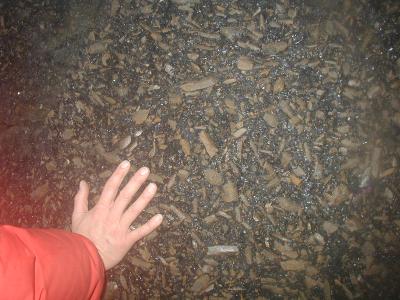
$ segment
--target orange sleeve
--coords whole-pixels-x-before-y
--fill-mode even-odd
[[[95,247],[91,241],[80,235],[73,233],[55,229],[27,229],[4,225],[0,227],[0,287],[1,299],[32,299],[36,300],[55,299],[89,299],[94,300],[100,298],[104,284],[104,275],[105,271],[103,263]]]

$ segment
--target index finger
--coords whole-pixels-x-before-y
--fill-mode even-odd
[[[128,173],[130,164],[129,161],[125,160],[120,164],[107,181],[102,191],[98,204],[106,206],[108,206],[113,202],[117,195],[120,186],[123,180],[127,173]]]

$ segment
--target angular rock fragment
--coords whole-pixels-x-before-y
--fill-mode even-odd
[[[224,102],[226,107],[226,111],[230,114],[234,115],[237,114],[236,108],[236,104],[235,104],[234,100],[230,99],[224,99]]]
[[[279,208],[280,206],[283,210],[294,213],[301,213],[302,211],[302,207],[298,204],[295,202],[284,197],[279,197],[278,200]]]
[[[118,96],[123,97],[127,96],[129,92],[129,87],[127,86],[118,86],[120,87],[116,87],[115,90],[117,92]]]
[[[368,89],[367,94],[368,98],[371,99],[375,98],[376,97],[380,94],[381,90],[380,86],[376,85],[372,86]]]
[[[307,289],[311,289],[320,285],[320,283],[312,278],[308,276],[306,276],[304,280],[304,283],[307,288]]]
[[[222,35],[231,41],[235,41],[233,40],[238,37],[242,34],[242,29],[234,27],[223,27],[220,31]]]
[[[181,138],[179,141],[180,144],[183,152],[184,152],[185,156],[190,156],[191,150],[189,142],[185,139]]]
[[[116,164],[120,163],[121,159],[120,160],[119,156],[112,152],[107,152],[104,148],[102,144],[98,143],[96,143],[94,147],[94,150],[103,158],[108,162],[112,164]]]
[[[180,181],[184,181],[188,178],[190,174],[187,170],[183,169],[182,169],[178,171],[178,176],[180,180]]]
[[[117,145],[120,150],[126,149],[124,148],[128,147],[132,140],[132,137],[129,135],[125,137],[119,141]]]
[[[220,173],[213,169],[206,169],[204,172],[205,179],[212,185],[216,185],[218,186],[223,184],[223,179]]]
[[[134,112],[132,118],[136,125],[138,125],[143,124],[146,120],[148,116],[149,112],[149,110],[145,109],[141,109],[139,110]]]
[[[304,271],[307,265],[305,261],[301,260],[289,260],[285,261],[279,262],[283,270],[286,271]]]
[[[238,193],[236,185],[231,181],[228,181],[227,183],[223,185],[223,189],[222,198],[224,202],[233,202],[238,200]]]
[[[236,254],[240,251],[239,250],[237,246],[225,245],[218,245],[214,246],[211,246],[207,248],[207,255],[212,256],[222,255],[227,254]]]
[[[201,131],[199,134],[199,138],[206,150],[206,151],[210,157],[211,157],[215,156],[218,152],[218,150],[215,145],[214,143],[205,131]]]
[[[181,84],[181,89],[185,92],[193,92],[199,90],[208,88],[214,86],[216,83],[216,79],[212,77],[208,77],[201,80],[193,81],[188,82],[182,85]]]
[[[328,235],[330,235],[338,230],[339,226],[337,224],[327,221],[325,221],[322,226],[324,230],[325,230]]]
[[[35,189],[31,194],[31,199],[35,201],[43,200],[43,198],[47,195],[49,190],[49,185],[47,181],[46,183],[42,184],[35,188]]]
[[[187,55],[190,60],[194,61],[198,59],[199,58],[199,54],[197,53],[188,53]]]
[[[239,70],[245,71],[249,71],[253,69],[254,64],[252,60],[248,57],[244,56],[240,56],[237,62],[237,66]]]
[[[229,85],[237,82],[238,81],[234,78],[229,78],[225,80],[224,79],[223,84]]]
[[[278,123],[276,116],[270,113],[265,113],[263,117],[263,118],[268,125],[272,127],[277,127]]]
[[[204,291],[210,284],[210,279],[209,275],[205,274],[203,274],[196,279],[190,289],[193,293],[198,294]]]
[[[283,153],[282,151],[281,162],[281,163],[284,168],[288,168],[287,167],[292,160],[292,157],[288,152],[284,151]]]
[[[177,106],[181,104],[182,104],[183,100],[182,102],[182,98],[181,96],[177,94],[171,94],[173,93],[169,94],[169,102],[171,106]]]
[[[273,93],[275,94],[279,93],[283,91],[285,87],[285,83],[283,79],[283,78],[279,77],[281,78],[278,78],[275,82],[273,86]]]
[[[88,50],[87,50],[89,54],[97,54],[101,53],[105,51],[107,47],[107,44],[104,42],[97,42],[89,46]]]
[[[339,184],[334,190],[332,194],[327,196],[328,204],[332,206],[336,206],[340,204],[344,201],[349,197],[349,192],[348,187],[344,184]]]
[[[279,41],[277,42],[273,42],[265,44],[262,45],[262,50],[268,54],[274,54],[285,51],[288,47],[288,43],[285,41]]]
[[[132,256],[128,259],[131,264],[140,268],[145,271],[149,270],[152,266],[152,264],[148,262],[147,262],[140,258],[135,256]]]
[[[183,221],[184,220],[191,220],[191,217],[177,208],[176,206],[172,205],[160,204],[159,206],[164,209],[166,209],[166,210],[174,213],[179,219]]]
[[[112,16],[116,16],[117,15],[120,8],[120,4],[119,0],[112,0],[111,3],[110,15]]]
[[[241,128],[239,129],[232,134],[235,139],[237,139],[243,136],[247,131],[247,129],[245,128]]]
[[[276,251],[280,252],[281,255],[286,256],[292,259],[294,259],[298,257],[298,253],[290,247],[287,243],[285,244],[280,243],[277,241],[274,242],[274,247]]]
[[[293,171],[297,177],[302,177],[306,175],[306,174],[302,168],[298,166],[294,168],[293,167]]]
[[[382,153],[382,148],[378,147],[374,147],[374,148],[372,152],[370,166],[371,164],[371,177],[372,175],[375,179],[376,178],[379,176],[380,170],[380,164]]]
[[[99,93],[98,93],[93,90],[91,92],[90,90],[89,96],[90,100],[94,103],[104,107],[105,104],[103,100],[102,99],[102,98]]]
[[[291,183],[292,182],[294,185],[299,186],[301,184],[302,180],[298,177],[293,174],[290,176]]]
[[[74,130],[70,128],[66,128],[63,133],[62,136],[63,139],[66,140],[70,140],[74,135]]]

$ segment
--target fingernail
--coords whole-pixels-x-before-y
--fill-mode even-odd
[[[82,189],[84,185],[84,181],[82,179],[79,183],[79,189]]]
[[[147,167],[143,167],[139,170],[139,174],[142,175],[147,175],[149,173],[149,169]]]
[[[130,165],[129,161],[125,160],[120,164],[121,169],[122,168],[126,168]]]
[[[156,214],[158,215],[155,215],[154,219],[155,217],[155,221],[160,222],[162,222],[163,218],[164,217],[160,214]]]
[[[149,192],[154,192],[157,188],[156,184],[154,183],[149,183],[149,185],[147,187]]]

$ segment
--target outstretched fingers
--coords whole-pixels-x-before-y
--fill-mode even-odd
[[[157,188],[156,184],[152,183],[150,183],[144,190],[143,192],[133,204],[129,207],[126,210],[122,217],[122,220],[123,226],[129,227],[131,224],[143,210],[153,198],[157,190]]]
[[[123,161],[117,168],[111,176],[107,181],[104,187],[99,200],[98,204],[101,205],[106,206],[106,207],[110,206],[113,201],[117,195],[120,186],[124,178],[129,171],[130,164],[129,161]]]
[[[143,225],[127,234],[132,245],[144,237],[152,232],[162,223],[163,217],[161,214],[158,214],[154,216],[148,221]]]
[[[133,197],[148,177],[150,172],[147,167],[142,167],[136,172],[126,185],[120,192],[118,196],[115,201],[114,211],[117,215],[121,216],[124,211],[131,201]]]

